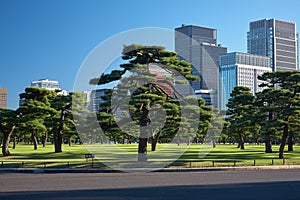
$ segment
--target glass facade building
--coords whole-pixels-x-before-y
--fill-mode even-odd
[[[218,97],[219,101],[218,107],[222,110],[226,110],[227,108],[226,103],[227,105],[231,93],[235,86],[245,86],[250,88],[253,94],[254,94],[263,90],[264,89],[259,86],[262,82],[256,78],[266,72],[270,72],[273,70],[270,66],[270,58],[266,56],[262,56],[238,52],[228,53],[229,54],[220,55],[220,59],[219,74],[220,74],[219,91]]]
[[[296,24],[294,23],[287,22],[274,19],[264,19],[259,21],[250,22],[249,28],[249,32],[247,34],[247,51],[252,54],[268,56],[271,60],[271,66],[273,71],[292,70],[298,70],[298,35],[296,32]]]
[[[205,101],[206,105],[211,106],[213,101],[216,101],[213,99],[211,99],[215,96],[211,93],[215,92],[211,90],[205,90],[201,89],[203,90],[195,90],[195,95],[197,98],[201,98]]]
[[[192,63],[193,71],[192,69],[192,74],[200,77],[200,81],[194,81],[190,83],[194,91],[190,91],[191,95],[196,90],[200,90],[202,89],[215,91],[212,94],[216,95],[218,86],[218,77],[219,55],[227,53],[227,48],[217,44],[217,30],[210,28],[191,25],[183,25],[175,29],[175,50],[178,54],[180,58]],[[211,103],[215,106],[217,106],[217,100]],[[217,99],[217,96],[216,96],[211,99]]]
[[[106,91],[108,90],[106,89],[95,89],[97,90],[92,90],[90,94],[90,111],[95,112],[99,112],[100,108],[100,104],[105,102],[102,98],[102,96],[104,96]]]

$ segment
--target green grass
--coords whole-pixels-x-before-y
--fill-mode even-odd
[[[215,148],[209,148],[209,153],[205,156],[199,158],[199,154],[203,146],[199,144],[193,144],[188,147],[187,145],[183,144],[179,146],[172,144],[158,144],[157,148],[158,152],[151,152],[151,145],[148,146],[149,161],[156,162],[166,162],[173,159],[179,157],[170,167],[195,167],[230,166],[271,165],[282,165],[283,163],[287,165],[292,164],[300,164],[300,146],[294,146],[294,152],[285,152],[285,160],[278,159],[278,152],[279,146],[274,145],[273,148],[274,153],[264,153],[264,145],[246,145],[244,150],[236,149],[236,145],[222,144],[219,145]],[[39,146],[39,150],[33,150],[33,145],[18,144],[15,149],[10,149],[12,156],[6,157],[0,156],[0,167],[70,167],[91,167],[91,159],[86,160],[84,155],[90,153],[88,149],[92,150],[91,152],[98,156],[99,160],[95,159],[92,167],[105,167],[102,162],[107,163],[119,161],[130,162],[135,162],[136,158],[137,144],[124,145],[120,144],[116,145],[111,144],[77,145],[70,146],[66,145],[63,145],[63,153],[53,153],[54,151],[53,145],[49,144],[45,147]],[[181,155],[180,149],[185,152]]]
[[[283,163],[287,165],[292,164],[300,164],[300,146],[294,146],[294,152],[287,152],[287,146],[285,153],[285,160],[278,159],[279,149],[279,145],[273,145],[273,153],[264,153],[265,148],[264,145],[246,145],[244,150],[241,150],[236,147],[236,145],[223,144],[221,145],[217,145],[217,147],[212,149],[203,159],[197,160],[196,154],[200,154],[197,150],[197,145],[191,145],[191,148],[179,159],[195,162],[187,163],[193,166],[191,167],[204,166],[250,166],[257,165],[255,166],[276,165],[282,165]],[[187,166],[186,162],[183,166]]]

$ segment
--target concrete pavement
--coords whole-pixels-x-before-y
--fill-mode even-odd
[[[262,199],[295,199],[299,199],[300,195],[300,170],[294,169],[280,169],[276,170],[240,170],[234,171],[230,170],[222,171],[202,171],[186,173],[187,172],[180,172],[174,173],[170,172],[130,173],[45,173],[41,174],[37,173],[4,173],[0,174],[0,199],[14,200],[19,199],[25,200],[28,199],[33,200],[74,199],[131,199],[162,199],[166,200],[181,199],[201,199],[205,200],[216,199],[242,199],[244,200],[257,198]]]

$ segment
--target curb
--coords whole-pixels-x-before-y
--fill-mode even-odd
[[[283,170],[296,169],[300,169],[300,165],[285,165],[283,166],[256,166],[234,167],[216,167],[194,168],[163,168],[159,169],[147,168],[129,168],[131,169],[126,168],[122,169],[123,168],[117,169],[108,169],[84,168],[76,169],[56,168],[0,168],[0,173],[33,173],[37,174],[48,173],[131,173],[162,172],[187,172],[222,171],[243,171],[266,170]]]

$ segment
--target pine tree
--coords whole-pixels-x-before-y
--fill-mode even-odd
[[[11,154],[9,150],[9,144],[11,136],[13,132],[17,125],[17,116],[18,118],[16,111],[8,109],[0,109],[0,134],[2,134],[2,155],[5,156],[10,156]]]
[[[101,77],[90,80],[90,84],[99,85],[108,83],[114,81],[119,80],[120,82],[113,92],[119,94],[116,96],[112,96],[112,101],[114,101],[114,107],[110,108],[106,115],[114,113],[117,109],[128,110],[131,118],[138,124],[139,129],[138,161],[147,161],[147,146],[148,138],[154,136],[151,128],[148,128],[151,123],[151,113],[153,114],[159,111],[159,106],[166,107],[166,111],[171,105],[163,104],[166,103],[176,105],[176,99],[174,103],[171,99],[184,97],[178,92],[173,83],[175,80],[174,71],[181,76],[188,80],[197,80],[198,78],[191,75],[192,68],[190,63],[178,59],[176,53],[166,51],[164,47],[157,46],[129,45],[128,46],[124,46],[122,59],[129,62],[120,65],[121,70],[114,70],[109,74],[102,74]],[[167,78],[160,78],[149,69],[154,66],[158,66],[165,70],[165,72],[174,75]],[[152,140],[156,142],[158,137],[162,133],[155,133],[157,138]],[[107,120],[111,117],[107,116]]]
[[[265,129],[269,130],[269,134],[273,134],[279,131],[282,131],[281,138],[281,142],[279,150],[279,158],[284,158],[284,148],[288,138],[289,150],[292,150],[294,134],[293,130],[297,130],[299,126],[300,102],[300,72],[296,71],[277,71],[279,72],[266,73],[259,77],[259,79],[265,82],[260,86],[266,88],[258,96],[262,106],[261,111],[269,116],[264,121],[264,125]]]
[[[23,130],[31,134],[31,138],[33,142],[34,146],[34,150],[38,150],[38,138],[41,138],[43,134],[46,134],[47,129],[45,125],[45,119],[51,115],[56,112],[50,105],[49,98],[53,98],[56,94],[55,91],[51,91],[43,88],[33,87],[28,87],[25,89],[25,93],[20,94],[20,98],[26,102],[17,109],[17,112],[19,115],[20,122],[19,125]]]
[[[242,86],[236,86],[230,95],[231,97],[229,100],[227,105],[228,109],[227,111],[228,119],[230,122],[230,128],[232,131],[237,137],[239,143],[238,144],[238,148],[243,149],[244,149],[245,138],[246,134],[248,134],[252,127],[251,122],[251,116],[253,116],[255,112],[255,107],[253,106],[254,102],[254,97],[252,93],[251,92],[250,88]]]

